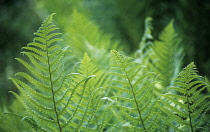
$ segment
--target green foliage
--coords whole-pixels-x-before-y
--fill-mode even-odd
[[[149,63],[150,58],[148,57],[153,53],[151,53],[152,51],[151,46],[153,43],[152,28],[153,28],[151,22],[152,22],[152,18],[148,17],[145,20],[145,31],[142,38],[141,42],[139,44],[138,49],[135,53],[134,55],[136,60],[134,60],[145,65],[148,65]]]
[[[160,35],[159,40],[154,41],[154,44],[152,45],[152,49],[154,53],[152,55],[153,65],[155,65],[151,68],[158,74],[160,74],[160,78],[162,82],[163,80],[163,86],[166,87],[171,85],[172,84],[172,80],[176,77],[180,70],[180,68],[182,64],[183,55],[182,48],[180,45],[180,39],[175,31],[173,27],[173,19],[163,30]]]
[[[156,117],[156,116],[153,111],[155,110],[153,110],[155,99],[153,94],[154,86],[157,82],[149,78],[154,78],[153,75],[155,73],[149,73],[142,75],[141,76],[141,71],[144,70],[144,66],[141,65],[137,63],[131,61],[131,58],[129,58],[121,54],[120,54],[116,51],[111,51],[110,74],[114,75],[116,79],[112,80],[110,88],[112,88],[113,94],[114,95],[110,98],[116,103],[111,107],[115,107],[111,109],[120,121],[118,122],[121,123],[122,127],[116,129],[118,130],[120,129],[121,131],[125,129],[133,131],[151,131],[155,127],[153,123]]]
[[[152,29],[151,22],[151,18],[146,19],[146,29],[143,38],[135,55],[136,58],[131,58],[116,51],[118,44],[112,43],[110,36],[103,35],[97,26],[90,22],[81,14],[75,11],[72,16],[71,29],[67,29],[66,40],[70,43],[62,44],[60,37],[61,33],[57,32],[58,28],[53,23],[53,14],[47,17],[37,32],[33,42],[24,47],[21,53],[26,56],[17,59],[29,72],[18,72],[15,77],[10,78],[18,89],[20,94],[10,91],[22,104],[27,112],[14,111],[17,105],[11,105],[12,112],[2,112],[0,119],[0,131],[58,131],[62,132],[67,131],[142,131],[193,131],[209,131],[208,113],[209,111],[209,95],[202,95],[204,90],[209,89],[209,85],[198,75],[194,63],[190,64],[180,72],[179,70],[182,60],[182,49],[179,45],[179,39],[173,27],[173,20],[169,23],[160,35],[160,39],[153,42],[151,33]],[[71,58],[81,58],[82,61],[72,66]],[[69,45],[71,45],[72,55],[69,55]],[[111,54],[107,52],[111,49]]]
[[[179,72],[181,68],[183,57],[183,48],[180,44],[180,38],[175,31],[173,27],[173,20],[164,28],[159,37],[159,40],[153,40],[152,32],[152,28],[153,28],[151,24],[152,18],[147,18],[145,21],[145,31],[141,41],[139,45],[139,50],[136,51],[135,56],[135,61],[139,62],[147,67],[144,71],[144,75],[145,74],[152,71],[156,73],[159,77],[160,81],[162,81],[162,89],[157,89],[160,91],[158,92],[163,92],[167,90],[166,88],[171,85],[172,85],[173,81],[173,80],[177,75]]]
[[[82,7],[88,8],[87,12],[91,15],[91,17],[105,32],[110,34],[114,36],[115,39],[120,40],[121,40],[121,46],[123,43],[126,47],[126,51],[125,52],[135,51],[137,48],[138,41],[139,42],[144,31],[143,29],[144,21],[143,21],[147,16],[151,16],[153,14],[154,8],[150,8],[148,7],[152,4],[151,0],[144,1],[134,0],[126,1],[128,0],[99,0],[101,1],[95,0],[83,0],[84,6]],[[150,10],[145,10],[145,9],[149,9]]]
[[[76,61],[77,61],[83,57],[84,52],[88,52],[87,53],[93,60],[97,65],[108,69],[109,55],[109,50],[114,49],[118,49],[120,50],[119,46],[119,42],[115,41],[112,41],[112,37],[109,35],[105,34],[100,30],[98,26],[88,19],[85,15],[80,13],[76,10],[74,10],[70,18],[70,21],[67,28],[64,30],[67,32],[64,37],[64,38],[68,43],[72,49],[73,55]],[[99,54],[101,55],[99,57],[98,53]]]
[[[25,83],[19,79],[15,78],[10,78],[21,92],[23,96],[18,96],[16,93],[12,92],[21,102],[31,115],[40,123],[45,122],[43,123],[54,125],[52,124],[57,124],[57,128],[61,129],[61,123],[59,119],[59,110],[64,110],[60,108],[63,105],[65,96],[68,95],[66,90],[64,90],[66,83],[64,80],[70,76],[63,73],[63,64],[62,60],[65,54],[68,50],[65,48],[61,49],[61,47],[54,44],[56,42],[62,40],[56,37],[61,34],[54,31],[58,29],[52,22],[53,13],[45,20],[39,30],[34,34],[38,37],[35,37],[33,42],[29,43],[27,47],[23,47],[24,51],[22,53],[27,56],[31,63],[31,64],[22,59],[18,58],[16,59],[25,66],[29,71],[31,75],[23,72],[19,72],[15,75],[25,80]]]
[[[6,131],[16,132],[23,131],[27,131],[31,129],[38,130],[42,130],[40,131],[44,130],[38,126],[36,121],[33,118],[25,116],[26,117],[13,113],[4,113],[1,118],[3,118],[3,120],[1,120],[1,127],[0,131],[2,129]]]
[[[121,41],[125,42],[129,48],[133,51],[135,51],[138,45],[137,45],[140,40],[140,36],[142,36],[143,32],[143,21],[147,16],[151,16],[154,20],[154,29],[153,34],[154,38],[158,37],[159,33],[170,20],[173,17],[177,21],[175,22],[176,28],[180,35],[183,39],[183,44],[185,48],[185,59],[183,63],[186,65],[193,60],[200,65],[197,65],[202,75],[210,75],[209,64],[210,66],[210,58],[207,52],[210,50],[209,43],[209,32],[210,28],[209,23],[210,16],[208,15],[210,10],[210,4],[209,0],[200,1],[182,0],[164,0],[160,1],[148,0],[143,1],[135,0],[114,0],[82,0],[85,1],[84,7],[87,7],[90,14],[93,19],[101,26],[103,30],[114,35],[114,37],[120,38]],[[205,28],[201,33],[199,29],[203,29],[201,27]]]
[[[176,93],[172,92],[168,92],[168,93],[161,95],[165,98],[160,101],[164,104],[161,108],[165,113],[168,117],[163,117],[167,120],[165,120],[171,127],[176,129],[176,131],[192,131],[190,132],[199,131],[204,131],[209,124],[209,120],[207,116],[205,116],[205,115],[210,108],[210,95],[201,95],[201,92],[207,88],[208,87],[210,87],[203,81],[201,76],[197,75],[197,71],[196,67],[192,61],[186,68],[185,67],[175,80],[175,86],[168,89],[171,91],[176,91]],[[173,121],[173,123],[171,122],[169,121]]]

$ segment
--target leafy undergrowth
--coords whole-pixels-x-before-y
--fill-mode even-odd
[[[53,14],[47,17],[39,29],[35,34],[34,40],[25,47],[21,53],[25,56],[21,58],[16,58],[29,72],[18,72],[15,76],[10,78],[16,86],[20,93],[10,92],[18,99],[14,102],[9,111],[3,112],[0,117],[0,131],[16,132],[21,131],[58,131],[62,132],[67,131],[101,131],[146,131],[150,132],[157,131],[189,131],[194,132],[199,131],[210,131],[209,120],[210,94],[206,92],[209,88],[208,81],[205,81],[203,77],[199,76],[195,64],[192,62],[181,71],[182,59],[184,55],[182,46],[180,44],[180,39],[174,29],[172,20],[161,33],[158,40],[154,40],[151,34],[152,30],[151,22],[152,18],[147,18],[145,22],[145,32],[138,49],[132,58],[123,54],[118,47],[120,43],[112,42],[110,36],[103,35],[96,25],[90,22],[82,15],[77,12],[73,12],[72,29],[68,29],[69,33],[65,35],[68,41],[62,44],[61,34],[55,24],[53,24]],[[76,58],[82,58],[81,62],[75,63]],[[112,49],[110,53],[107,51]]]

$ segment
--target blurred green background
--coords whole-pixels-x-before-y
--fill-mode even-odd
[[[21,47],[32,41],[34,32],[40,27],[42,21],[51,13],[56,13],[55,22],[62,32],[64,33],[66,27],[71,20],[70,16],[73,10],[76,9],[98,25],[103,32],[112,36],[114,41],[115,40],[119,41],[124,48],[125,46],[125,53],[130,54],[136,51],[144,30],[144,21],[147,16],[153,17],[153,36],[157,39],[160,32],[167,24],[171,19],[175,18],[175,27],[177,31],[182,39],[182,43],[185,48],[185,52],[184,67],[192,61],[196,64],[201,75],[210,77],[210,57],[209,53],[210,49],[209,43],[210,33],[210,1],[208,0],[150,0],[92,0],[0,0],[0,77],[0,105],[1,109],[5,105],[12,102],[12,95],[7,91],[16,91],[16,89],[8,77],[12,76],[23,67],[13,58],[20,57]]]

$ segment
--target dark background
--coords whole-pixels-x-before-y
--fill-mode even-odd
[[[93,21],[106,33],[112,35],[114,39],[119,40],[126,48],[127,53],[133,53],[137,48],[144,31],[144,21],[147,16],[153,17],[153,36],[157,39],[160,32],[173,17],[175,21],[175,27],[177,31],[182,39],[182,44],[185,48],[185,55],[183,68],[192,61],[194,61],[198,68],[200,75],[210,77],[210,48],[209,44],[210,34],[210,1],[208,0],[151,0],[94,0],[50,0],[0,0],[0,104],[7,104],[11,102],[9,91],[15,91],[16,89],[8,77],[13,76],[18,71],[20,71],[21,67],[18,62],[13,59],[20,55],[21,47],[32,41],[34,32],[40,27],[42,20],[48,15],[54,12],[57,13],[58,18],[63,20],[70,15],[73,8],[76,8],[87,15]],[[62,30],[64,27],[61,21],[58,25]]]

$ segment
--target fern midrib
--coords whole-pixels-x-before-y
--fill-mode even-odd
[[[165,67],[164,73],[160,73],[165,75],[163,75],[164,77],[164,81],[163,79],[165,87],[171,86],[170,85],[170,84],[173,74],[173,72],[171,73],[173,62],[173,60],[171,60],[173,57],[174,52],[173,52],[172,48],[173,50],[173,46],[171,45],[171,41],[167,40],[168,41],[163,41],[163,45],[167,48],[166,52],[166,56],[163,56],[167,58],[166,59],[162,58],[162,59],[164,62],[165,63],[166,61],[167,65]],[[165,46],[168,44],[170,46]]]
[[[172,81],[173,72],[171,73],[173,62],[173,60],[170,60],[173,58],[173,54],[174,54],[173,50],[170,49],[174,49],[173,48],[170,44],[169,49],[167,46],[168,49],[167,50],[168,52],[167,61],[170,63],[168,64],[166,70],[167,68],[166,72],[167,70],[168,74],[166,74],[166,87],[170,85],[171,79]],[[170,42],[170,41],[166,43],[172,44]]]
[[[129,78],[128,77],[127,73],[126,71],[126,76],[127,78],[132,91],[132,92],[135,102],[137,108],[138,114],[139,112],[140,119],[142,123],[144,131],[145,130],[146,130],[143,120],[141,114],[141,110],[140,110],[137,102],[135,93],[134,92],[133,87]],[[125,69],[124,68],[124,70],[125,70]]]
[[[186,95],[187,101],[188,113],[190,126],[192,132],[194,132],[192,124],[192,119],[190,111],[191,111],[190,108],[190,103],[188,95],[188,90],[186,86]],[[187,74],[187,80],[189,80],[188,77],[189,76],[191,75]],[[186,82],[186,83],[188,86],[190,82]],[[189,70],[187,73],[190,72]]]
[[[127,70],[126,70],[124,65],[122,61],[120,60],[121,65],[122,64],[124,72],[125,70],[126,77],[128,81],[133,95],[136,107],[137,107],[138,115],[139,113],[140,120],[142,124],[144,131],[146,131],[146,130],[143,119],[142,118],[141,114],[141,110],[140,110],[137,102],[136,95],[135,96],[133,85],[132,86],[129,76],[128,78]]]
[[[50,81],[50,85],[52,94],[53,101],[53,105],[56,117],[59,129],[60,132],[62,132],[62,129],[60,123],[58,114],[55,100],[55,95],[53,87],[53,83],[52,76],[51,68],[49,54],[48,45],[48,41],[46,37],[45,36],[46,50],[47,57],[48,69]],[[46,26],[44,27],[45,31],[47,31],[46,28]]]
[[[85,77],[91,76],[88,74],[92,71],[89,71],[88,67],[86,66],[88,65],[85,66],[86,74],[87,76]],[[93,114],[94,112],[94,103],[92,98],[91,100],[91,105]],[[90,95],[92,95],[91,91],[90,87],[91,89],[90,83],[88,83],[88,90]],[[97,116],[95,116],[94,121],[94,122],[96,125],[98,121]],[[88,64],[87,60],[85,60],[85,64],[87,64]],[[98,126],[97,124],[97,129],[99,129]]]

